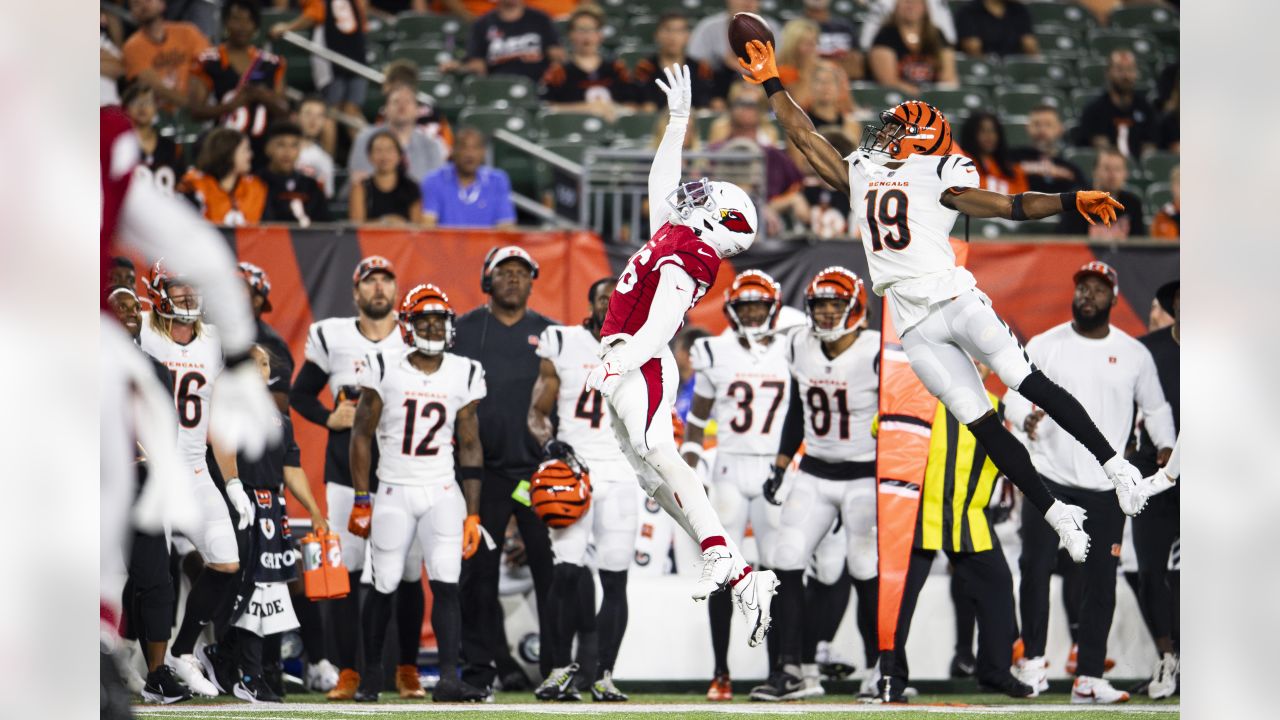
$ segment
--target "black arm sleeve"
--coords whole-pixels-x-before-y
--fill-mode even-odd
[[[289,401],[292,408],[309,421],[321,426],[326,426],[330,412],[321,402],[318,395],[327,383],[329,378],[328,374],[312,362],[307,361],[300,370],[289,392]]]
[[[778,454],[784,455],[790,458],[794,457],[804,439],[804,423],[803,402],[800,396],[799,386],[794,377],[791,382],[791,388],[789,404],[783,426]]]

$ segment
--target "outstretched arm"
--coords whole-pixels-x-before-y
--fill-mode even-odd
[[[667,81],[655,80],[660,89],[667,95],[670,115],[664,134],[656,151],[648,180],[650,223],[650,233],[660,227],[669,210],[665,199],[678,187],[682,172],[682,153],[691,110],[691,90],[690,71],[687,65],[673,65],[663,69]]]
[[[844,194],[849,195],[849,180],[846,162],[829,142],[817,131],[809,117],[798,105],[780,83],[772,43],[767,44],[752,40],[747,47],[750,63],[738,59],[740,64],[749,74],[747,80],[757,84],[763,84],[776,117],[782,125],[790,142],[801,152],[823,180],[835,190]]]
[[[1083,191],[1055,194],[1028,192],[1012,196],[982,189],[965,187],[953,187],[943,192],[940,200],[943,205],[975,218],[990,218],[994,217],[1021,221],[1045,218],[1074,208],[1083,215],[1090,224],[1095,224],[1092,215],[1096,215],[1108,226],[1116,219],[1116,209],[1123,210],[1124,206],[1111,197],[1109,193],[1097,191]]]

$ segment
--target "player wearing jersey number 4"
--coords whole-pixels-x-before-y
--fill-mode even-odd
[[[770,622],[769,608],[778,583],[770,571],[752,572],[716,515],[695,471],[682,460],[674,441],[671,414],[679,377],[669,343],[680,327],[685,314],[713,284],[722,258],[736,255],[751,246],[757,230],[757,211],[744,190],[730,183],[705,180],[681,184],[682,149],[691,111],[690,68],[674,65],[663,70],[667,81],[656,81],[668,98],[670,120],[656,153],[648,180],[650,217],[653,238],[629,260],[610,299],[599,351],[602,363],[587,376],[586,386],[601,391],[613,412],[613,429],[645,489],[702,547],[703,572],[692,595],[698,601],[729,585],[750,627],[749,646],[762,643]]]
[[[1053,195],[1027,192],[1011,196],[978,188],[978,174],[971,161],[953,152],[950,124],[936,107],[910,100],[880,114],[881,125],[868,127],[858,150],[843,158],[819,133],[780,83],[772,46],[752,40],[747,48],[751,63],[741,62],[752,82],[762,84],[789,139],[833,189],[848,193],[858,220],[875,292],[885,297],[911,366],[924,385],[970,428],[996,464],[1042,513],[1062,538],[1074,561],[1082,563],[1089,547],[1081,509],[1055,501],[1038,477],[1028,452],[1003,425],[990,406],[971,356],[994,370],[1002,380],[1047,413],[1094,455],[1114,484],[1122,510],[1130,516],[1142,511],[1149,489],[1141,474],[1111,446],[1076,399],[1034,367],[966,268],[957,267],[948,236],[958,214],[1024,220],[1044,218],[1074,208],[1093,225],[1095,215],[1109,226],[1121,205],[1104,192],[1084,191]]]

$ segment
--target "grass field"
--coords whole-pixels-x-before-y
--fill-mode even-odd
[[[831,718],[838,714],[868,714],[870,720],[916,719],[943,716],[971,718],[991,717],[1006,720],[1045,720],[1054,716],[1076,720],[1119,720],[1137,718],[1148,720],[1174,720],[1180,716],[1176,701],[1153,702],[1138,696],[1125,705],[1100,707],[1071,706],[1066,693],[1050,693],[1034,700],[1016,701],[994,694],[956,694],[920,695],[909,705],[882,706],[858,703],[846,695],[831,696],[820,702],[762,703],[747,702],[745,695],[731,703],[710,704],[691,694],[634,693],[630,703],[598,704],[588,700],[578,703],[537,703],[529,693],[498,693],[495,704],[469,705],[443,705],[394,699],[394,693],[387,693],[383,704],[327,703],[320,694],[290,694],[285,705],[249,705],[232,699],[159,707],[140,704],[134,708],[138,718],[208,718],[212,720],[339,720],[358,719],[421,720],[458,717],[464,713],[492,720],[507,719],[531,720],[554,716],[608,717],[612,720],[657,720],[669,717],[684,720],[718,720],[741,715],[780,715],[792,718]]]

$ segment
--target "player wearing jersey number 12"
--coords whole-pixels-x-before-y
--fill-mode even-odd
[[[771,601],[777,586],[776,576],[770,571],[751,572],[712,507],[695,471],[683,461],[674,441],[671,413],[678,382],[676,364],[668,345],[682,324],[684,315],[713,284],[722,258],[736,255],[751,246],[758,226],[755,206],[745,191],[730,183],[706,180],[680,184],[681,153],[691,111],[691,80],[688,66],[674,65],[664,69],[666,81],[656,81],[668,98],[670,120],[656,153],[648,180],[651,240],[629,260],[609,301],[599,352],[603,362],[587,376],[586,386],[601,391],[613,412],[613,428],[644,489],[702,546],[703,571],[692,596],[701,601],[728,585],[750,628],[749,646],[759,645],[768,631]]]

